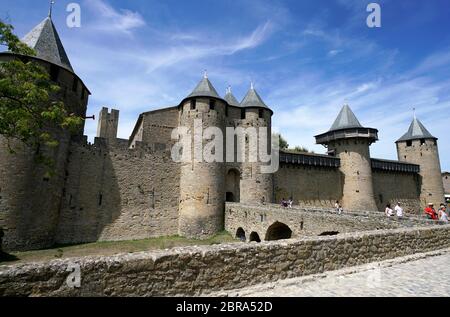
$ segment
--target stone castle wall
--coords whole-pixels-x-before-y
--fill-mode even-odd
[[[73,143],[71,147],[71,154],[66,174],[67,178],[56,239],[56,243],[65,244],[99,241],[141,239],[159,236],[175,235],[177,231],[179,184],[179,166],[172,161],[168,151],[155,151],[138,145],[135,149],[129,150],[127,141],[118,140],[114,143],[108,143],[101,139],[97,139],[95,145],[85,145]]]
[[[71,137],[79,137],[83,134],[84,124],[72,135],[60,129],[52,128],[47,129],[59,143],[57,147],[51,148],[42,147],[41,151],[55,162],[54,167],[50,169],[36,162],[36,153],[16,140],[10,140],[10,146],[16,153],[11,154],[6,139],[0,135],[0,225],[5,231],[3,246],[5,250],[28,250],[49,247],[54,244],[63,192],[70,142]],[[63,101],[68,111],[82,117],[86,116],[86,111],[89,94],[86,87],[76,75],[64,68],[39,59],[30,58],[48,71],[51,75],[51,79],[59,85],[60,89],[51,99]],[[1,54],[0,61],[8,61],[14,59],[14,55]],[[50,177],[46,176],[50,170],[54,174]]]
[[[179,112],[178,108],[174,107],[159,110],[143,114],[143,129],[142,142],[149,144],[157,144],[157,147],[162,147],[167,146],[174,143],[176,141],[171,140],[171,134],[174,129],[179,126]]]
[[[275,241],[258,244],[247,244],[241,243],[225,245],[181,248],[104,257],[86,257],[6,267],[0,267],[0,296],[147,296],[200,295],[216,291],[236,289],[252,285],[324,272],[409,255],[416,253],[442,249],[450,247],[450,225],[442,226],[373,231],[345,234],[334,237],[308,237],[296,240]],[[74,264],[80,265],[81,281],[80,289],[67,287],[66,281]]]
[[[51,178],[47,176],[47,167],[38,163],[34,152],[19,141],[10,140],[10,145],[16,153],[11,154],[8,149],[7,140],[0,136],[0,225],[6,233],[2,244],[5,250],[26,250],[50,247],[54,244],[55,232],[57,227],[60,204],[63,193],[64,175],[69,145],[68,138],[61,138],[57,147],[51,151],[47,151],[47,156],[52,158],[56,163],[53,169],[54,174]]]
[[[313,166],[282,164],[280,169],[274,176],[275,203],[279,203],[283,198],[288,199],[292,197],[295,205],[302,207],[316,207],[333,208],[336,201],[342,202],[343,192],[343,184],[345,181],[345,176],[339,169],[335,168]],[[391,203],[392,207],[398,202],[402,203],[406,213],[417,214],[421,212],[420,195],[420,176],[414,173],[410,173],[390,171],[372,170],[372,174],[373,188],[378,211],[384,211],[387,203]],[[343,206],[346,209],[345,203]]]
[[[442,179],[443,181],[445,194],[450,195],[450,173],[445,173],[444,175],[443,173]]]
[[[292,197],[295,205],[306,207],[334,207],[335,202],[342,199],[343,174],[336,168],[330,168],[310,166],[294,165],[281,165],[279,171],[274,176],[274,190],[275,202],[279,203],[283,198],[288,199]]]
[[[399,202],[401,202],[405,213],[414,214],[421,214],[420,191],[420,177],[418,174],[410,173],[387,172],[378,170],[374,170],[373,175],[375,198],[379,211],[384,211],[387,203],[390,203],[392,208]]]

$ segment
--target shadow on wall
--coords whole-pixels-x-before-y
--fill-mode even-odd
[[[318,235],[320,236],[334,236],[339,234],[339,232],[337,231],[327,231],[326,232],[322,232],[322,233]]]
[[[343,193],[343,185],[345,181],[344,175],[339,169],[322,167],[312,165],[306,166],[295,164],[282,164],[279,171],[275,174],[274,181],[274,190],[275,200],[278,204],[283,198],[287,199],[292,197],[295,205],[306,207],[318,207],[333,208],[334,204],[337,200],[342,201]]]
[[[60,207],[63,194],[63,187],[69,147],[69,135],[62,133],[56,138],[60,141],[55,149],[44,148],[45,155],[54,159],[53,176],[49,178],[47,174],[48,168],[36,161],[36,152],[17,141],[9,141],[15,153],[11,154],[8,148],[6,139],[0,135],[0,214],[0,226],[4,228],[5,233],[4,242],[5,251],[18,250],[26,250],[50,247],[54,244],[57,225],[59,218]]]
[[[111,156],[115,154],[110,152],[105,144],[99,144],[105,140],[98,140],[99,147],[92,147],[88,145],[73,144],[72,151],[68,167],[66,173],[67,180],[61,207],[61,211],[56,240],[58,244],[72,244],[98,241],[104,230],[104,229],[115,222],[121,214],[121,194],[119,188],[118,180]]]

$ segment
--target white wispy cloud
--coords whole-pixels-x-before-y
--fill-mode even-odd
[[[314,135],[327,131],[330,127],[346,99],[363,125],[379,129],[380,140],[371,147],[372,154],[376,157],[396,159],[395,141],[406,132],[412,119],[412,107],[416,108],[418,117],[425,124],[432,134],[441,139],[440,146],[440,153],[448,153],[450,149],[448,134],[443,127],[450,111],[450,97],[446,92],[450,91],[450,81],[428,76],[418,75],[414,72],[409,72],[407,77],[405,74],[392,74],[387,78],[379,77],[371,82],[365,82],[363,78],[354,78],[347,76],[339,76],[332,79],[321,74],[309,75],[303,75],[289,81],[280,82],[281,89],[274,89],[270,96],[271,102],[277,101],[284,106],[275,111],[274,122],[291,145],[303,145],[320,153],[324,153],[324,147],[314,144]],[[435,55],[440,56],[445,53],[436,53],[426,58],[416,67],[412,64],[412,69],[422,68],[426,64],[429,70],[450,66],[450,62],[444,64],[444,58],[432,66],[428,61]],[[448,167],[449,161],[445,156],[441,155],[444,164]],[[296,89],[299,93],[295,94]]]
[[[319,24],[312,24],[303,31],[294,32],[288,37],[279,36],[286,45],[281,50],[265,50],[263,54],[250,54],[271,40],[274,34],[280,30],[280,21],[272,18],[267,10],[257,13],[261,18],[253,24],[253,29],[247,25],[246,31],[222,29],[181,29],[172,25],[161,30],[151,28],[139,14],[113,8],[105,0],[96,0],[92,10],[99,13],[98,24],[105,29],[91,37],[80,36],[65,44],[70,50],[72,63],[93,92],[89,108],[89,114],[96,114],[103,105],[121,109],[119,136],[125,139],[129,136],[139,113],[161,107],[175,105],[186,96],[199,80],[203,69],[208,69],[211,80],[220,93],[229,84],[234,86],[233,90],[239,99],[247,91],[250,79],[256,80],[258,91],[275,112],[273,124],[288,140],[291,145],[302,145],[317,152],[324,153],[324,147],[314,144],[314,135],[328,131],[343,103],[347,100],[363,125],[380,129],[380,141],[371,147],[373,156],[396,159],[395,142],[406,131],[412,117],[412,107],[416,107],[419,117],[431,132],[440,138],[440,153],[449,153],[450,141],[443,114],[450,112],[450,81],[444,72],[450,70],[450,55],[446,49],[436,52],[400,73],[395,72],[397,61],[403,57],[396,48],[385,48],[368,38],[354,36],[339,29],[329,29]],[[119,30],[126,35],[141,27],[148,33],[146,39],[138,39],[127,35],[120,46],[104,39],[102,31],[107,31],[108,22],[113,22],[114,27],[109,30]],[[295,54],[295,66],[284,62],[269,68],[268,63],[290,54]],[[95,134],[96,122],[88,122],[86,132],[91,138]],[[81,32],[90,33],[92,29],[85,24]],[[444,164],[450,167],[450,160],[441,154]]]
[[[328,56],[333,57],[343,52],[343,50],[333,49],[335,50],[331,50],[328,52]]]
[[[264,24],[260,25],[251,33],[242,37],[237,37],[223,41],[223,37],[212,39],[208,36],[196,33],[194,34],[175,34],[171,39],[173,40],[170,46],[166,46],[162,49],[155,51],[143,52],[139,55],[141,60],[145,61],[147,65],[147,71],[152,72],[160,68],[172,66],[191,60],[195,60],[212,57],[232,55],[244,50],[254,48],[262,44],[269,37],[273,30],[273,23],[267,20]],[[193,40],[197,43],[192,44]],[[183,43],[187,41],[190,43]]]
[[[144,19],[139,13],[124,9],[117,10],[104,0],[84,0],[84,6],[90,9],[97,16],[95,23],[89,27],[99,30],[110,32],[121,32],[125,34],[131,34],[132,30],[147,25]]]

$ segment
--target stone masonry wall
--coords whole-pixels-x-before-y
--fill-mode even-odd
[[[444,173],[442,177],[443,181],[445,194],[449,195],[450,193],[450,173]]]
[[[386,172],[377,170],[373,170],[373,177],[375,197],[379,211],[384,211],[387,203],[390,203],[392,208],[399,202],[401,202],[406,213],[415,214],[421,214],[420,193],[420,183],[418,174],[408,173],[402,173]]]
[[[318,207],[333,207],[336,201],[342,199],[342,190],[343,176],[338,169],[326,168],[310,166],[290,165],[281,165],[277,173],[274,174],[274,182],[275,202],[279,203],[283,198],[288,199],[292,197],[295,205],[299,205],[303,207],[313,206]]]
[[[176,141],[171,140],[171,136],[172,132],[179,124],[179,110],[176,108],[167,108],[163,109],[154,111],[143,114],[143,129],[142,142],[148,144],[148,145],[152,144],[157,147],[170,148],[170,144],[172,144]]]
[[[291,209],[283,208],[277,205],[255,206],[231,203],[227,203],[225,214],[225,227],[228,232],[234,236],[237,236],[238,229],[244,230],[246,239],[248,242],[251,235],[256,233],[262,241],[267,239],[270,231],[274,224],[279,223],[287,225],[292,232],[292,237],[296,238],[304,236],[317,236],[325,232],[335,232],[344,233],[385,229],[394,229],[403,227],[422,226],[433,223],[423,219],[413,217],[409,217],[399,220],[395,218],[387,218],[384,214],[346,212],[340,215],[329,209],[307,208],[295,207]]]
[[[199,295],[215,291],[234,289],[251,285],[324,272],[412,254],[446,248],[450,247],[450,225],[438,227],[413,228],[345,234],[335,237],[319,237],[269,242],[258,244],[235,244],[199,247],[176,248],[170,250],[125,254],[107,257],[91,257],[57,260],[47,263],[0,267],[0,296],[142,296]],[[65,282],[71,271],[67,269],[74,264],[80,265],[81,281],[81,288],[69,288]]]
[[[398,159],[403,162],[407,162],[420,165],[420,182],[421,187],[420,191],[421,203],[423,209],[429,202],[438,205],[444,201],[444,192],[438,148],[437,141],[430,139],[424,140],[412,140],[410,147],[407,142],[397,142]]]
[[[97,241],[142,239],[151,237],[173,235],[177,233],[179,185],[179,167],[171,160],[170,152],[164,151],[157,152],[140,147],[130,150],[126,141],[108,145],[101,139],[97,139],[95,145],[81,145],[76,143],[72,144],[69,164],[66,175],[67,179],[56,240],[57,243],[66,244]]]

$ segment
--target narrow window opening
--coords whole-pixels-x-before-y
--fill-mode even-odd
[[[50,78],[53,82],[57,82],[59,75],[59,67],[55,65],[51,65],[50,72]]]
[[[259,118],[262,119],[264,118],[264,110],[263,109],[259,109]]]
[[[195,110],[196,106],[196,100],[191,100],[190,105],[190,110]]]
[[[209,102],[210,111],[211,110],[215,110],[215,100],[211,99]]]
[[[77,92],[78,86],[78,81],[76,77],[74,77],[73,85],[72,86],[72,90],[73,92]]]
[[[241,119],[245,119],[246,111],[245,109],[241,109]]]

